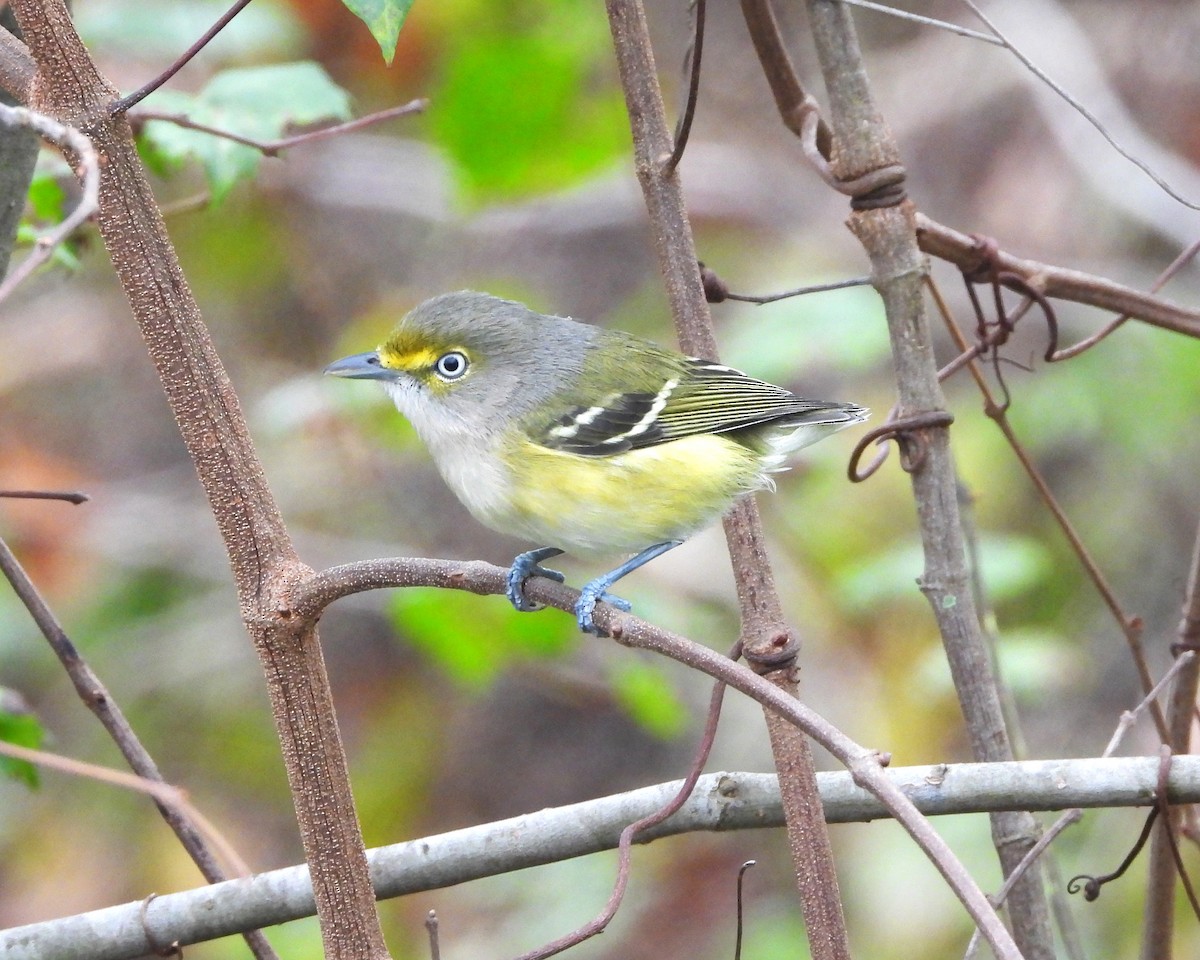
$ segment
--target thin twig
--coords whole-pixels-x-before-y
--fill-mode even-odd
[[[90,498],[88,494],[76,491],[23,490],[0,490],[0,498],[48,500],[62,501],[77,505],[87,502]]]
[[[274,140],[261,140],[191,120],[186,114],[150,109],[140,109],[130,118],[137,121],[152,121],[169,122],[186,129],[194,130],[250,147],[269,157],[275,157],[287,149],[319,140],[334,137],[398,117],[420,113],[427,108],[429,101],[425,98],[417,98],[405,104],[372,113],[356,119]]]
[[[431,909],[428,913],[425,922],[425,926],[428,934],[430,950],[430,960],[440,960],[440,943],[439,922],[437,914],[435,910]]]
[[[1121,313],[1098,332],[1066,348],[1059,350],[1046,359],[1052,363],[1076,357],[1098,343],[1124,324],[1132,316],[1127,313]],[[1185,265],[1195,258],[1200,249],[1200,240],[1197,240],[1184,249],[1159,276],[1149,288],[1150,294],[1157,293]]]
[[[167,82],[192,59],[239,13],[249,4],[250,0],[236,0],[233,6],[224,14],[194,43],[172,64],[164,71],[137,90],[112,104],[109,111],[114,116],[125,112]]]
[[[1002,250],[996,250],[991,258],[1000,270],[1018,275],[1046,297],[1084,304],[1119,314],[1126,313],[1133,319],[1195,338],[1200,338],[1200,311],[1185,308],[1148,293],[1119,284],[1105,278],[1058,266],[1019,258]],[[918,212],[916,218],[918,241],[923,252],[947,261],[962,269],[973,270],[980,262],[979,244],[976,239],[930,219]]]
[[[992,32],[1005,48],[1050,89],[1067,103],[1096,129],[1100,134],[1120,155],[1137,167],[1168,195],[1182,205],[1194,210],[1200,210],[1200,203],[1189,200],[1177,191],[1145,161],[1121,144],[1102,122],[1081,102],[1064,89],[1007,38],[1001,30],[987,17],[973,0],[961,0]]]
[[[741,954],[743,938],[744,917],[743,904],[743,892],[744,878],[747,870],[756,865],[757,861],[752,859],[744,862],[740,868],[737,876],[736,895],[736,935],[734,952],[733,956],[734,960],[741,960]]]
[[[172,809],[180,816],[195,824],[230,867],[235,876],[248,877],[252,872],[225,837],[188,799],[184,790],[159,780],[153,780],[118,770],[0,740],[0,754],[19,760],[75,776],[90,779],[148,795],[159,805]]]
[[[4,300],[12,290],[52,255],[54,249],[76,229],[90,218],[98,208],[99,186],[99,165],[96,152],[90,140],[78,130],[39,113],[20,107],[12,107],[0,104],[0,124],[11,127],[18,126],[28,127],[45,139],[54,143],[75,157],[83,184],[83,192],[76,206],[57,227],[37,239],[34,248],[19,266],[13,270],[0,286],[0,301]]]
[[[694,23],[694,33],[687,58],[689,62],[689,79],[684,108],[676,128],[673,148],[671,154],[664,164],[664,174],[669,175],[675,171],[686,148],[697,105],[705,25],[706,0],[692,0]]]
[[[1192,651],[1185,651],[1177,658],[1154,686],[1143,698],[1135,708],[1122,714],[1111,738],[1101,756],[1106,757],[1112,756],[1129,731],[1135,724],[1141,713],[1151,708],[1168,685],[1183,671],[1192,668],[1197,660],[1197,654]]]
[[[701,274],[707,300],[711,303],[718,303],[728,300],[752,303],[760,305],[771,303],[794,297],[815,293],[839,290],[859,286],[870,285],[872,281],[870,277],[858,277],[818,284],[814,284],[780,292],[760,295],[742,294],[731,292],[723,280],[709,267],[701,265]]]
[[[1140,618],[1126,614],[1110,585],[1026,449],[1016,435],[1006,414],[994,395],[975,359],[968,361],[968,367],[984,399],[985,413],[995,422],[1049,511],[1062,531],[1076,556],[1121,630],[1129,649],[1144,692],[1148,694],[1155,685],[1146,660],[1141,638],[1142,624]],[[965,355],[968,351],[968,343],[936,284],[930,279],[927,286],[950,333],[958,347]],[[1156,702],[1151,702],[1150,709],[1160,738],[1164,741],[1169,739],[1164,715]]]
[[[141,742],[116,701],[67,635],[51,609],[5,541],[0,538],[0,570],[7,579],[65,669],[77,693],[109,734],[140,781],[166,783],[152,757]],[[226,875],[206,844],[199,824],[193,822],[177,807],[155,800],[161,814],[208,882],[214,883],[226,880]],[[257,960],[276,960],[276,954],[261,930],[249,930],[244,936]],[[242,864],[241,859],[236,856],[228,862]]]
[[[868,0],[840,0],[840,2],[864,9],[885,14],[894,18],[913,22],[998,46],[1005,46],[1004,41],[994,36],[977,31],[945,21],[927,17]]]
[[[726,687],[725,682],[717,681],[713,686],[704,730],[689,772],[672,798],[660,808],[628,825],[622,830],[618,843],[618,870],[614,888],[605,906],[595,918],[568,934],[520,956],[517,960],[542,960],[572,947],[604,931],[615,915],[623,899],[631,873],[631,847],[637,835],[664,822],[681,809],[693,792],[709,756],[716,734]],[[740,656],[741,642],[737,641],[728,657],[734,661]]]

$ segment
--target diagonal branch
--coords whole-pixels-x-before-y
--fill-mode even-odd
[[[669,165],[672,145],[641,0],[607,0],[606,6],[634,142],[635,166],[655,236],[658,258],[683,351],[717,360],[715,337],[677,171]],[[849,946],[828,833],[821,814],[813,762],[808,741],[769,709],[765,715],[774,758],[787,801],[789,843],[812,953],[817,960],[841,960],[849,957]],[[761,519],[753,499],[745,498],[726,516],[724,524],[741,610],[741,638],[745,658],[758,670],[770,677],[781,697],[794,698],[799,690],[794,666],[799,644],[785,620],[767,555]]]
[[[89,137],[105,161],[101,166],[98,226],[207,497],[230,560],[242,617],[262,663],[306,854],[313,876],[327,957],[378,960],[386,956],[328,681],[314,621],[290,622],[276,614],[276,597],[308,570],[299,562],[253,446],[234,390],[217,355],[168,236],[123,115],[110,113],[118,93],[98,70],[76,32],[63,0],[13,0],[12,6],[38,68],[30,108],[60,119],[67,117]]]
[[[58,620],[5,542],[0,538],[0,569],[63,665],[79,696],[108,732],[132,770],[144,781],[166,785],[165,779],[114,699],[66,634]],[[226,876],[195,825],[189,820],[185,810],[154,795],[155,803],[163,817],[209,883],[222,882]],[[260,930],[247,932],[247,941],[257,960],[268,960],[277,956]]]
[[[94,214],[98,207],[99,181],[99,160],[89,140],[74,128],[27,109],[0,104],[0,125],[12,128],[27,127],[39,135],[78,157],[82,182],[84,187],[82,196],[74,208],[59,225],[36,241],[34,249],[0,284],[0,302],[4,299],[40,265],[49,259],[56,247]]]
[[[124,113],[166,83],[180,70],[185,66],[227,26],[229,22],[249,4],[250,0],[236,0],[232,7],[223,15],[175,61],[157,76],[153,78],[137,90],[113,104],[110,108],[112,113]]]
[[[995,265],[1002,271],[1015,274],[1046,297],[1074,302],[1122,314],[1160,328],[1200,338],[1200,312],[1182,307],[1160,298],[1084,272],[1019,258],[1003,251],[994,251]],[[922,251],[969,271],[980,264],[980,247],[977,239],[935,222],[921,213],[916,213],[917,238]]]
[[[806,733],[848,768],[855,782],[875,796],[909,833],[937,867],[980,928],[998,956],[1009,958],[1019,956],[1010,938],[973,879],[907,797],[888,780],[878,754],[857,744],[769,677],[762,677],[746,666],[697,643],[602,604],[594,613],[597,625],[620,644],[658,653],[715,678],[751,697],[783,722]],[[336,598],[371,589],[393,586],[418,586],[449,587],[487,596],[505,593],[507,570],[481,561],[463,562],[406,558],[394,558],[358,562],[329,569],[296,586],[282,615],[308,618]],[[525,589],[530,600],[566,612],[573,611],[579,591],[543,578],[529,581]],[[795,797],[788,794],[787,778],[796,774],[790,767],[780,773],[788,826],[793,822]],[[814,790],[816,814],[824,821],[818,791]]]

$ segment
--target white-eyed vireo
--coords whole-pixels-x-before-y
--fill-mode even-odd
[[[343,377],[379,380],[424,441],[449,487],[480,522],[498,531],[548,545],[517,556],[509,572],[507,596],[518,611],[536,609],[523,595],[524,580],[537,574],[562,582],[562,575],[539,564],[560,553],[637,553],[632,559],[584,586],[575,611],[582,631],[596,632],[591,613],[601,599],[627,611],[630,604],[606,592],[617,580],[718,519],[739,496],[774,486],[770,474],[783,468],[787,455],[833,432],[866,419],[867,410],[851,403],[809,400],[718,363],[685,356],[638,337],[532,311],[523,304],[467,290],[435,297],[414,308],[379,349],[335,361],[324,373]]]

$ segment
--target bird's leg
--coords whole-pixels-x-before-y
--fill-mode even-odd
[[[547,569],[540,566],[541,561],[560,555],[565,551],[552,547],[544,547],[519,554],[514,560],[507,575],[506,596],[517,611],[529,612],[541,609],[539,605],[528,600],[524,595],[523,589],[525,581],[531,577],[540,576],[560,583],[564,582],[564,575],[557,571]]]
[[[576,604],[575,611],[580,628],[584,632],[600,635],[600,631],[595,625],[592,618],[593,611],[598,602],[605,602],[627,613],[632,607],[627,601],[607,593],[608,589],[620,579],[650,561],[681,544],[682,540],[669,540],[648,547],[618,567],[589,582],[582,588],[580,597]]]

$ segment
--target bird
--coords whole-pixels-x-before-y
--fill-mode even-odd
[[[582,556],[632,554],[629,559],[583,586],[574,612],[581,631],[602,634],[593,617],[598,602],[629,611],[630,603],[607,592],[618,580],[718,520],[739,498],[774,486],[773,476],[798,449],[867,419],[869,410],[851,402],[812,400],[718,362],[685,355],[630,334],[538,312],[521,303],[468,289],[432,297],[410,310],[379,348],[340,359],[324,368],[328,376],[378,381],[419,435],[449,488],[477,520],[491,529],[543,545],[516,556],[506,579],[506,596],[518,612],[540,609],[523,594],[526,581],[535,575],[563,583],[564,575],[541,564],[566,552]]]

